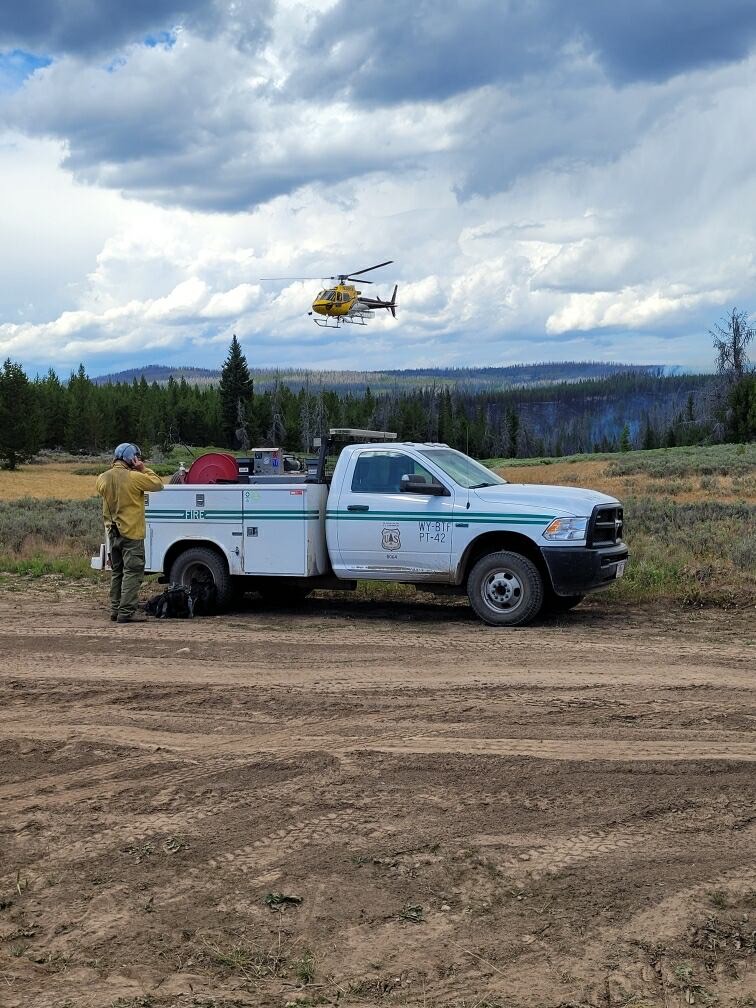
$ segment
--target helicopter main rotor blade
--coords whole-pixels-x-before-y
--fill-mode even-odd
[[[354,271],[347,275],[349,278],[360,275],[385,266],[392,264],[393,260],[389,260],[365,269],[358,271]]]
[[[323,280],[323,277],[281,277],[269,278],[258,278],[258,282],[267,281],[300,281]],[[332,277],[327,279],[333,279]]]

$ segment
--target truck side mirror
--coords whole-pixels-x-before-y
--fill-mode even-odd
[[[400,488],[402,492],[428,495],[439,496],[450,496],[449,492],[441,483],[428,481],[427,477],[421,474],[406,474],[401,477]]]

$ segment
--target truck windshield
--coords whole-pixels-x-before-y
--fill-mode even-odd
[[[507,483],[507,481],[477,462],[460,452],[449,448],[423,448],[421,453],[434,463],[463,488],[470,489]]]

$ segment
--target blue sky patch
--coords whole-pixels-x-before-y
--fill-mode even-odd
[[[16,49],[0,53],[0,92],[12,92],[21,87],[25,80],[38,69],[48,66],[52,61],[51,57],[37,55],[19,49]]]
[[[177,38],[176,34],[171,31],[160,31],[146,36],[144,40],[145,45],[152,48],[160,46],[167,48],[171,48],[175,45]]]

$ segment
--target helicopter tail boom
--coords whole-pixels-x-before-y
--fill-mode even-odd
[[[391,312],[392,316],[396,319],[396,298],[398,285],[395,285],[392,295],[391,300],[387,301],[376,298],[366,298],[362,297],[358,298],[358,304],[369,310],[384,309]]]

